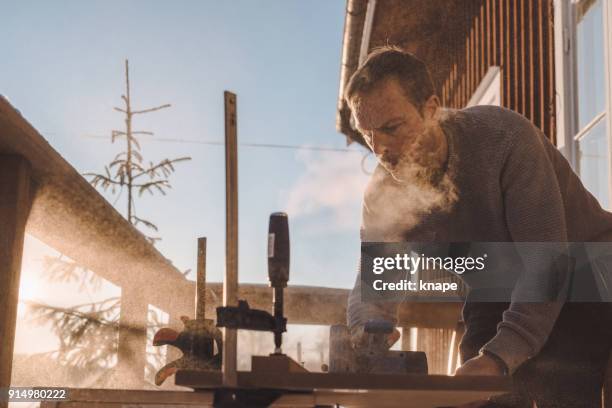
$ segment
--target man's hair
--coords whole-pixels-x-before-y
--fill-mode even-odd
[[[428,69],[424,62],[411,53],[395,46],[385,46],[373,50],[353,74],[345,87],[344,98],[348,103],[356,95],[370,91],[374,86],[386,78],[393,77],[397,79],[404,90],[406,96],[420,111],[426,102],[435,92],[432,79]]]

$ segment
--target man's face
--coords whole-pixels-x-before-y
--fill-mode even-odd
[[[439,155],[441,139],[437,137],[434,128],[438,128],[434,117],[437,106],[437,97],[429,101],[425,106],[422,114],[411,102],[397,79],[392,77],[383,80],[367,92],[354,96],[350,101],[357,129],[362,133],[366,142],[371,148],[380,164],[395,178],[400,181],[406,181],[407,168],[420,169],[425,173],[436,165],[436,159]]]

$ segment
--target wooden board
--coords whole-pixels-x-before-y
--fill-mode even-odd
[[[474,401],[485,400],[491,395],[499,394],[499,392],[465,391],[452,391],[442,390],[436,391],[414,390],[398,390],[394,391],[370,390],[355,391],[337,390],[316,391],[309,395],[286,395],[278,400],[272,407],[301,407],[334,406],[338,405],[349,408],[443,408],[452,407]]]
[[[491,395],[500,393],[499,391],[453,390],[427,390],[407,389],[405,390],[317,390],[308,393],[288,394],[281,397],[271,406],[275,408],[330,406],[337,404],[347,407],[374,407],[387,408],[400,407],[423,408],[448,407],[485,398]],[[213,394],[212,390],[195,392],[173,391],[115,390],[105,389],[74,389],[70,391],[70,401],[40,403],[42,408],[179,408],[212,407],[213,399]]]
[[[25,226],[31,204],[30,179],[31,169],[29,163],[23,158],[18,156],[0,155],[0,389],[11,385],[11,375],[18,304]],[[7,407],[7,402],[0,401],[0,407]]]
[[[288,372],[270,373],[257,373],[242,371],[238,371],[238,386],[242,388],[276,388],[292,390],[334,389],[357,390],[431,390],[503,392],[509,390],[511,385],[511,379],[506,377],[486,376],[462,376],[458,377],[439,375],[416,375],[337,373]],[[209,389],[221,386],[221,373],[217,371],[198,371],[182,370],[177,372],[175,379],[176,385],[188,387],[197,390]]]

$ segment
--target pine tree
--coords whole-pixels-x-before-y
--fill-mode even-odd
[[[120,298],[111,298],[105,300],[67,308],[62,308],[30,301],[26,302],[31,320],[40,324],[49,324],[60,341],[60,347],[49,354],[57,360],[58,364],[76,368],[80,372],[91,372],[96,378],[86,386],[106,386],[112,383],[108,368],[115,364],[117,353],[117,337],[119,326]],[[125,129],[111,131],[111,143],[121,139],[125,140],[125,150],[116,155],[112,161],[106,166],[103,174],[86,172],[85,177],[90,177],[91,185],[120,194],[126,189],[128,197],[125,216],[134,227],[143,226],[149,230],[158,231],[157,226],[152,222],[137,216],[135,202],[144,192],[165,194],[171,187],[168,178],[175,170],[174,164],[191,158],[164,159],[156,163],[150,162],[146,165],[142,155],[139,137],[144,135],[153,136],[153,132],[137,130],[133,130],[133,120],[136,115],[146,114],[168,108],[170,103],[143,110],[134,110],[131,101],[129,70],[129,62],[125,60],[125,80],[126,92],[121,97],[125,104],[124,108],[113,109],[124,114]],[[50,281],[63,282],[78,282],[80,291],[89,285],[95,290],[101,286],[102,280],[98,275],[75,262],[61,257],[45,257],[44,264],[47,277]],[[147,372],[154,372],[161,362],[159,354],[154,354],[147,359]],[[158,314],[150,309],[148,318],[150,328],[161,327]],[[153,244],[161,238],[144,235]],[[152,332],[147,329],[147,337]]]
[[[112,130],[111,135],[111,142],[123,138],[126,144],[126,149],[115,156],[112,162],[106,166],[104,174],[94,173],[87,173],[83,175],[91,178],[90,183],[95,187],[100,187],[106,192],[109,188],[114,195],[119,189],[119,195],[125,188],[128,195],[126,217],[130,223],[136,226],[141,224],[146,228],[158,231],[157,225],[136,215],[135,206],[135,190],[140,197],[145,191],[151,194],[156,192],[165,195],[167,189],[171,188],[168,178],[175,170],[174,164],[181,161],[191,160],[190,156],[173,159],[164,159],[157,163],[144,164],[138,137],[144,135],[153,136],[153,132],[137,130],[133,130],[133,116],[155,112],[170,107],[170,103],[142,110],[136,110],[132,109],[129,74],[129,61],[125,60],[125,73],[126,93],[121,97],[125,104],[124,108],[114,107],[115,110],[124,114],[125,130]],[[146,236],[153,243],[161,238]]]

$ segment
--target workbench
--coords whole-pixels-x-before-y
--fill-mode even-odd
[[[339,405],[346,407],[375,407],[386,408],[399,407],[422,408],[449,407],[503,393],[510,389],[510,379],[503,377],[456,377],[437,375],[378,375],[343,373],[298,373],[266,374],[238,371],[238,386],[244,389],[253,389],[282,388],[290,391],[276,400],[272,407],[332,407]],[[70,400],[62,402],[43,402],[40,408],[169,408],[212,407],[215,388],[221,386],[221,372],[210,372],[178,371],[175,384],[193,388],[195,392],[187,391],[164,391],[85,389],[71,389]]]

